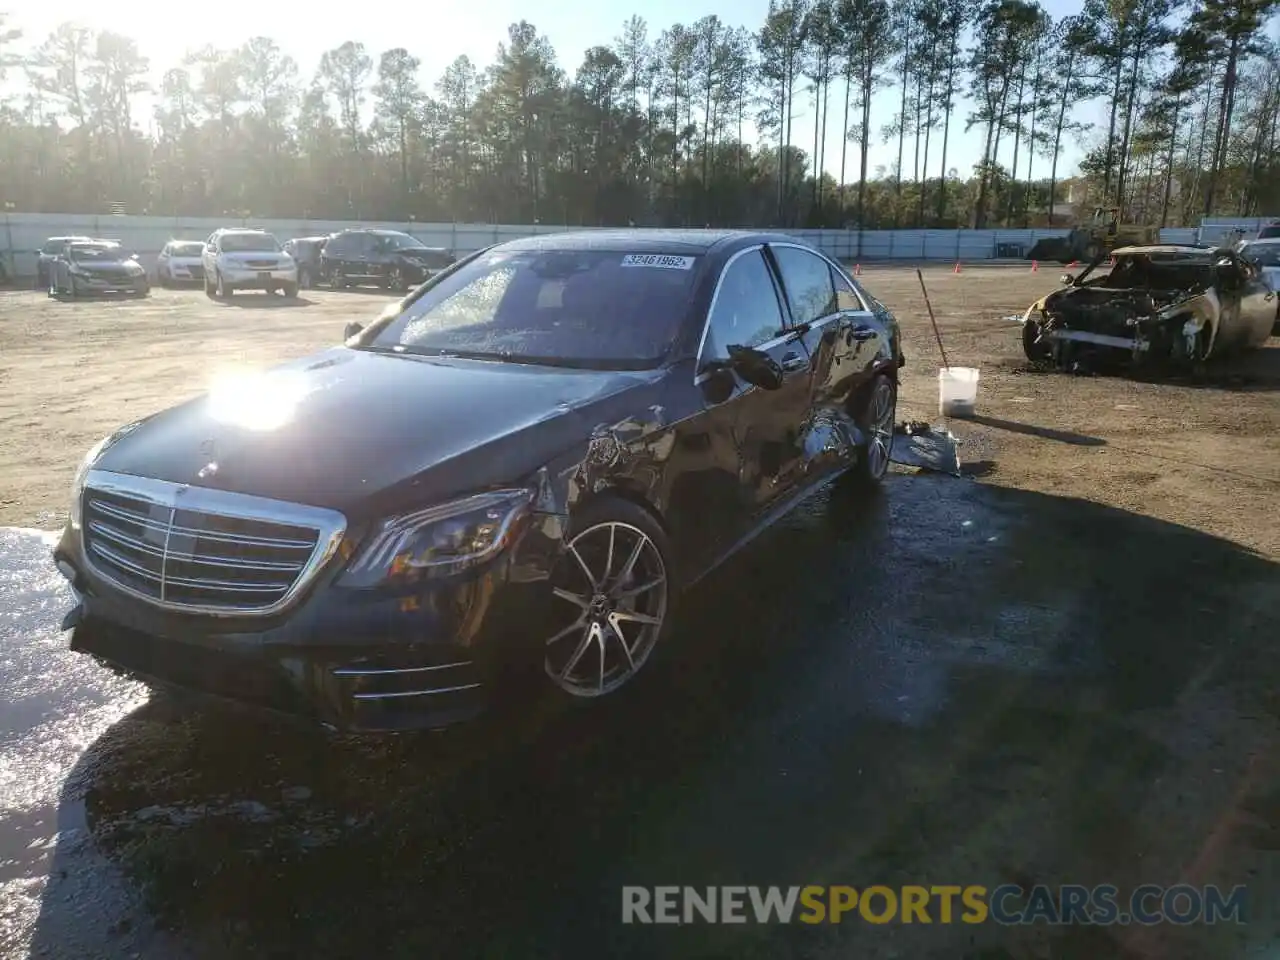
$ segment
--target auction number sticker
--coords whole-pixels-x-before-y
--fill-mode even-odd
[[[693,265],[695,258],[691,256],[682,256],[647,254],[630,254],[624,256],[621,263],[621,267],[651,267],[681,270],[690,270]]]

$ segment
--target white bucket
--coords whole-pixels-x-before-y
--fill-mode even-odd
[[[975,412],[979,373],[978,368],[954,367],[944,367],[939,370],[939,414],[948,417],[972,417]]]

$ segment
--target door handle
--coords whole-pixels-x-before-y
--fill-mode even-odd
[[[859,342],[864,342],[877,336],[878,332],[875,327],[865,326],[853,327],[850,333],[850,339]]]
[[[781,365],[783,371],[788,372],[798,371],[806,367],[809,361],[806,358],[795,352],[789,352],[782,358]]]

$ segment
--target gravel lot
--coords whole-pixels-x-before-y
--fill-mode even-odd
[[[56,625],[69,600],[39,537],[0,529],[0,548],[16,565],[0,571],[0,956],[162,958],[252,956],[765,958],[1213,960],[1263,955],[1280,937],[1280,685],[1274,639],[1280,635],[1280,341],[1191,385],[1028,372],[1014,327],[1001,320],[1052,287],[1055,271],[969,267],[924,272],[952,364],[981,367],[978,420],[953,422],[969,480],[894,471],[881,495],[855,502],[824,490],[702,584],[677,618],[670,660],[615,701],[583,711],[514,704],[446,736],[339,742],[154,698],[65,649]],[[0,524],[53,528],[62,517],[74,466],[88,445],[118,424],[199,392],[220,369],[279,361],[337,342],[345,321],[372,319],[387,301],[381,294],[310,291],[298,305],[249,293],[219,305],[196,291],[160,291],[144,302],[58,304],[31,292],[0,292]],[[1002,927],[991,925],[696,926],[635,928],[618,922],[622,884],[1117,884],[1248,884],[1249,926]],[[936,419],[936,348],[913,270],[866,267],[863,282],[902,319],[907,341],[900,417]]]

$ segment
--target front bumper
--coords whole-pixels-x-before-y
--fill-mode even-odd
[[[170,281],[179,282],[201,282],[204,278],[204,271],[203,264],[197,263],[180,263],[170,262],[164,269],[164,277]]]
[[[80,534],[68,528],[54,552],[55,562],[76,593],[76,605],[64,622],[73,649],[90,654],[110,668],[154,686],[175,688],[347,732],[371,733],[439,728],[479,715],[513,667],[530,666],[541,656],[541,633],[528,627],[548,612],[550,596],[543,573],[548,542],[534,525],[510,553],[477,570],[396,592],[356,590],[337,586],[337,569],[322,571],[292,609],[270,617],[221,618],[169,611],[123,593],[89,564],[80,549]]]
[[[298,275],[296,267],[284,269],[262,269],[221,267],[219,269],[225,283],[239,289],[256,289],[277,288],[287,284],[292,285],[297,283]]]
[[[1150,341],[1144,337],[1123,337],[1069,329],[1055,329],[1045,333],[1044,337],[1050,340],[1081,342],[1093,345],[1111,347],[1138,353],[1146,352],[1150,347]]]
[[[100,277],[72,274],[67,278],[78,293],[89,294],[106,294],[117,293],[140,294],[148,292],[151,287],[145,274],[130,276],[108,277]]]

